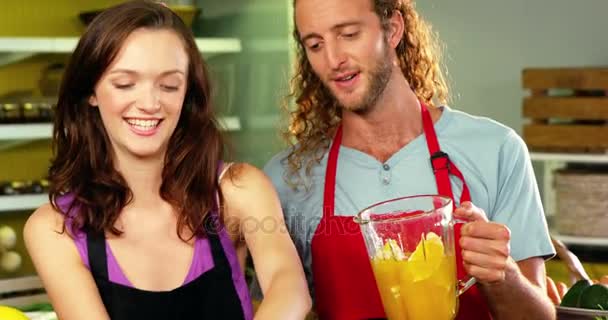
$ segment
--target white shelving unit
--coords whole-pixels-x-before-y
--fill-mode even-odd
[[[49,301],[48,296],[44,293],[39,293],[40,290],[43,289],[43,285],[38,276],[24,276],[26,277],[9,278],[0,280],[0,305],[3,305],[17,307],[22,307],[37,303],[46,303]],[[34,318],[34,312],[27,315],[32,315],[31,319],[56,319],[56,317],[53,318],[49,317],[38,317]]]
[[[79,38],[75,37],[0,37],[0,65],[8,64],[30,57],[35,54],[40,53],[69,53],[74,50],[78,42]],[[199,49],[204,55],[208,55],[230,53],[236,53],[242,51],[241,40],[233,38],[196,38],[196,43]]]
[[[0,124],[0,141],[5,140],[24,140],[47,139],[51,138],[52,134],[52,124],[48,123],[43,123],[39,124]],[[241,123],[239,117],[220,117],[219,120],[220,125],[224,131],[237,131],[241,129]]]
[[[547,215],[553,216],[555,208],[555,196],[553,188],[553,170],[563,167],[565,163],[608,164],[608,154],[585,154],[563,153],[553,153],[531,152],[530,155],[531,160],[545,163],[543,187],[544,193],[543,200]],[[561,235],[553,231],[552,236],[568,245],[580,245],[608,247],[608,238],[600,238],[584,237]]]
[[[29,210],[35,209],[44,204],[48,202],[48,194],[35,194],[33,195],[26,195],[4,196],[0,196],[0,212],[6,211],[10,211]]]
[[[75,48],[79,39],[75,37],[0,37],[0,66],[16,62],[30,57],[40,53],[71,53]],[[0,135],[1,147],[17,145],[24,141],[40,139],[49,139],[52,135],[52,124],[48,123],[40,124],[0,124]],[[242,52],[242,45],[240,39],[230,38],[195,38],[196,44],[203,55],[208,55],[232,53]],[[40,195],[0,196],[0,212],[5,211],[32,210],[49,201],[47,194]],[[218,119],[223,131],[237,131],[241,129],[241,123],[239,117],[222,117]],[[7,145],[6,141],[10,141]]]
[[[42,123],[38,124],[4,124],[0,125],[0,140],[27,140],[44,139],[51,138],[52,132],[52,124],[48,123]]]
[[[223,130],[228,132],[237,131],[241,130],[241,123],[239,118],[235,116],[231,116],[233,117],[220,117],[218,120],[220,125]]]
[[[11,63],[38,53],[69,53],[73,51],[78,42],[78,37],[0,37],[0,66],[7,63]],[[0,125],[0,140],[26,140],[51,138],[52,126],[49,124],[16,124],[14,125]],[[235,38],[195,38],[196,44],[203,54],[212,54],[235,53],[242,51],[242,45],[240,40]],[[240,120],[236,117],[225,117],[219,119],[224,130],[229,131],[241,130]]]

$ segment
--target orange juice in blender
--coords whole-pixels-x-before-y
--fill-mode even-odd
[[[385,311],[389,320],[448,320],[453,318],[456,313],[455,285],[456,279],[456,273],[454,259],[445,255],[443,244],[440,237],[429,231],[426,238],[422,237],[414,252],[407,258],[395,240],[391,239],[387,240],[382,250],[377,252],[376,256],[372,259],[372,266]]]
[[[457,279],[456,268],[455,241],[453,226],[461,221],[454,220],[452,215],[453,205],[451,198],[438,195],[421,195],[396,198],[373,204],[357,214],[355,220],[360,226],[386,316],[391,320],[451,320],[456,317],[459,296],[475,283],[475,279],[467,275],[461,279]]]
[[[386,315],[389,320],[407,320],[407,316],[404,312],[403,303],[401,296],[401,273],[404,268],[406,263],[404,254],[397,244],[395,240],[389,239],[383,247],[372,260],[372,267]]]
[[[422,239],[406,263],[400,274],[401,292],[405,312],[409,320],[438,320],[442,319],[449,320],[455,317],[457,308],[456,289],[456,276],[455,259],[445,255],[441,238],[434,233],[430,232],[426,235],[426,239]]]

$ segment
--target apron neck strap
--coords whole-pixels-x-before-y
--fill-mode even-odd
[[[471,200],[470,193],[464,179],[463,175],[445,152],[441,151],[436,134],[430,113],[424,103],[420,102],[423,127],[423,131],[425,136],[430,157],[430,161],[433,169],[438,191],[439,194],[454,199],[449,177],[450,173],[462,181],[463,189],[460,200],[460,203]],[[342,140],[342,123],[338,126],[329,151],[326,169],[324,191],[323,217],[325,218],[334,216],[335,202],[335,193],[336,177],[339,151]]]
[[[450,197],[453,201],[454,200],[453,193],[449,177],[450,173],[462,181],[463,189],[460,200],[460,203],[471,200],[469,189],[465,182],[463,174],[451,160],[446,152],[441,151],[430,112],[424,103],[420,102],[423,127],[430,157],[430,162],[433,169],[439,195]],[[456,205],[454,201],[453,204]]]
[[[87,239],[87,243],[88,259],[91,273],[96,276],[107,280],[109,279],[107,263],[106,246],[106,241],[105,236],[103,232],[99,232],[88,230],[86,234]]]
[[[323,217],[329,217],[334,216],[335,200],[335,190],[337,166],[340,146],[342,141],[342,124],[339,124],[332,142],[328,156],[325,179],[324,194]]]

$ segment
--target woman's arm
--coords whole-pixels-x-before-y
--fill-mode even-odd
[[[59,319],[69,320],[92,319],[90,320],[110,319],[105,309],[90,271],[84,265],[73,241],[66,232],[62,232],[64,217],[48,204],[36,210],[28,219],[24,228],[24,238],[27,250],[42,281]]]
[[[294,245],[287,231],[279,200],[275,190],[270,181],[263,172],[252,166],[245,164],[239,164],[230,168],[228,174],[221,180],[221,186],[225,201],[224,213],[227,225],[230,229],[231,222],[237,221],[248,248],[252,256],[257,276],[264,295],[264,298],[256,314],[256,319],[304,319],[311,308],[311,301],[302,266]]]

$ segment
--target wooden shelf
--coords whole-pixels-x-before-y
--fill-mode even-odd
[[[33,194],[31,195],[26,195],[4,196],[0,196],[0,212],[5,211],[11,211],[30,210],[35,209],[48,202],[48,194]]]

